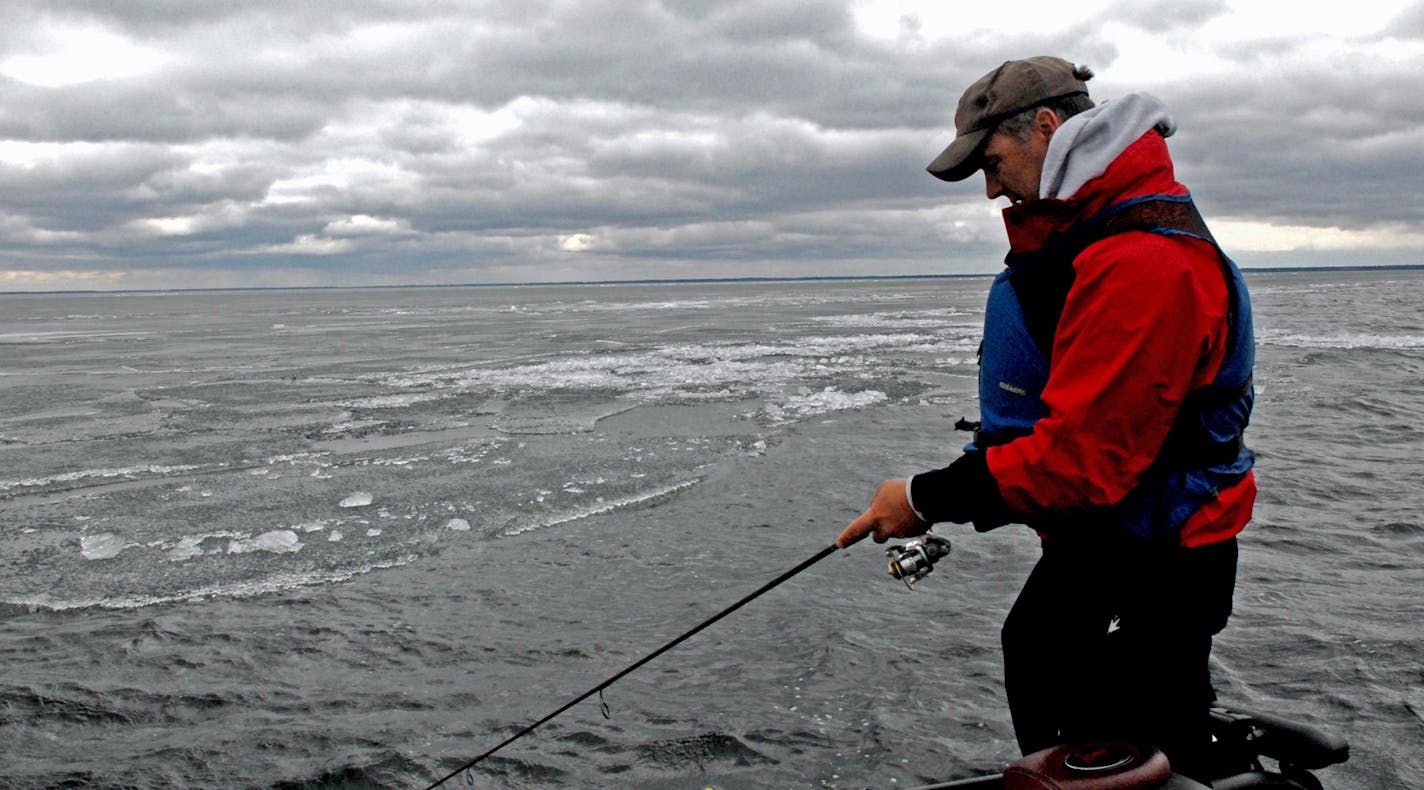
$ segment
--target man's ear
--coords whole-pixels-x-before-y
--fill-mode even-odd
[[[1063,122],[1055,112],[1047,108],[1039,108],[1036,113],[1034,119],[1034,131],[1043,135],[1045,139],[1050,138],[1057,129]]]

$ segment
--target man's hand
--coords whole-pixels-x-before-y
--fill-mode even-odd
[[[879,486],[867,510],[848,525],[835,542],[839,548],[845,548],[871,534],[876,543],[883,543],[892,538],[910,538],[924,534],[931,525],[918,517],[910,506],[906,493],[906,479],[887,480]]]

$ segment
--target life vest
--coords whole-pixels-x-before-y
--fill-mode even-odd
[[[1028,434],[1048,410],[1040,397],[1048,381],[1054,335],[1075,276],[1074,259],[1092,244],[1119,233],[1139,231],[1201,239],[1215,248],[1228,295],[1227,352],[1211,384],[1188,393],[1158,455],[1132,491],[1119,503],[1087,513],[1065,515],[1062,519],[1112,525],[1145,539],[1173,536],[1197,509],[1216,498],[1218,490],[1237,483],[1250,471],[1254,457],[1242,440],[1254,399],[1252,380],[1254,344],[1249,296],[1240,271],[1215,242],[1188,195],[1147,195],[1116,204],[1040,249],[1024,254],[1011,254],[990,289],[986,309],[985,332],[980,351],[980,424],[968,449],[984,449]],[[1050,533],[1055,522],[1029,524]]]

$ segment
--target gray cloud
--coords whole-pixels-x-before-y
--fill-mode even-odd
[[[0,13],[0,64],[49,52],[51,35],[87,29],[142,49],[154,66],[101,79],[47,87],[0,75],[0,250],[11,268],[36,272],[151,271],[177,285],[646,277],[718,274],[902,273],[992,269],[1002,247],[1002,232],[975,182],[949,188],[923,174],[924,164],[949,140],[951,107],[961,87],[1005,58],[1055,51],[1096,67],[1104,90],[1146,88],[1170,102],[1183,124],[1172,144],[1184,180],[1217,212],[1236,220],[1367,230],[1389,221],[1418,233],[1421,210],[1414,196],[1423,109],[1414,98],[1418,61],[1314,62],[1292,37],[1222,45],[1213,56],[1237,64],[1228,75],[1146,77],[1113,71],[1125,54],[1106,21],[1166,37],[1185,37],[1224,12],[1220,0],[1116,8],[1047,35],[980,31],[935,38],[916,17],[903,19],[900,41],[864,35],[843,2],[557,2],[423,3],[321,0],[307,3],[95,2],[9,4]],[[1367,53],[1378,38],[1418,36],[1417,6],[1373,37],[1351,42]]]
[[[1130,0],[1116,5],[1105,17],[1136,26],[1148,31],[1166,32],[1184,29],[1189,31],[1204,23],[1225,13],[1228,7],[1225,0],[1173,0],[1169,2],[1134,2]]]
[[[1411,39],[1424,39],[1424,3],[1416,3],[1404,10],[1392,21],[1387,30],[1390,35]]]

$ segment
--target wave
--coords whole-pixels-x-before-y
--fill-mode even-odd
[[[624,350],[532,361],[495,367],[454,365],[375,375],[371,379],[382,386],[405,390],[421,400],[455,397],[517,398],[524,402],[554,393],[598,394],[648,404],[717,401],[763,398],[780,410],[780,417],[800,413],[810,417],[824,411],[807,402],[807,393],[863,376],[867,368],[899,368],[908,359],[934,358],[936,365],[972,364],[979,330],[966,327],[964,331],[880,332],[806,337],[782,343],[672,344],[641,350]],[[556,421],[541,413],[531,424],[518,421],[522,415],[508,414],[495,421],[499,430],[508,433],[568,433],[584,431],[602,415],[562,415]],[[387,394],[377,405],[403,405],[399,394]]]
[[[204,468],[197,465],[168,465],[151,464],[124,468],[111,468],[83,470],[44,477],[5,481],[0,479],[0,494],[17,488],[45,488],[62,484],[98,479],[106,480],[121,478],[130,480],[152,476],[161,476],[195,472]]]
[[[506,526],[502,534],[512,536],[550,527],[558,526],[583,519],[632,508],[648,506],[666,501],[680,493],[699,484],[701,479],[697,478],[611,501],[602,501],[590,507],[547,516],[536,521],[512,526]]]
[[[284,573],[239,582],[217,583],[192,589],[146,595],[106,596],[91,598],[59,598],[44,594],[0,601],[0,616],[46,612],[72,612],[93,609],[129,610],[158,605],[196,602],[219,598],[249,598],[296,589],[344,582],[370,572],[406,566],[418,560],[423,555],[412,553],[395,558],[348,568],[329,569],[302,573]]]
[[[1391,335],[1360,333],[1352,333],[1328,335],[1316,335],[1270,331],[1259,333],[1257,339],[1258,344],[1297,348],[1315,349],[1378,350],[1408,350],[1424,348],[1424,335]]]
[[[776,762],[736,736],[721,732],[711,731],[694,736],[654,741],[640,745],[635,749],[639,759],[663,768],[683,769],[689,767],[705,770],[710,763],[726,761],[742,765],[755,763],[768,764]]]

